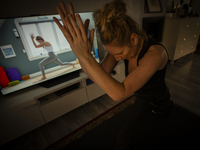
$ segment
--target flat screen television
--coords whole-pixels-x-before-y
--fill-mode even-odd
[[[53,15],[37,16],[33,16],[13,18],[8,18],[0,19],[0,50],[0,66],[2,66],[9,78],[9,76],[6,71],[13,68],[16,68],[21,77],[30,77],[30,79],[22,81],[17,85],[4,87],[1,89],[1,93],[4,95],[38,84],[62,75],[66,75],[81,69],[80,65],[75,65],[75,69],[71,65],[65,66],[60,66],[54,62],[49,62],[51,63],[45,65],[45,74],[51,74],[46,80],[36,81],[36,78],[41,78],[42,74],[40,69],[39,64],[48,54],[46,49],[42,48],[35,48],[31,39],[30,35],[41,36],[44,40],[49,42],[53,46],[54,52],[57,55],[61,62],[68,62],[75,63],[77,58],[72,51],[69,44],[54,21],[53,22],[53,17],[58,18],[62,24],[59,14],[55,14]],[[93,22],[92,12],[86,12],[82,13],[79,13],[83,21],[90,18],[90,23],[88,33],[91,29],[95,27],[94,20]],[[97,39],[95,33],[93,47],[91,52],[94,54],[94,49],[98,49]],[[37,42],[35,39],[35,43],[38,44]]]

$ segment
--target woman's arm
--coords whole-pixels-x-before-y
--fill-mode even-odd
[[[110,69],[106,71],[98,64],[91,54],[92,43],[94,34],[94,30],[91,30],[89,39],[88,40],[85,27],[82,22],[80,16],[76,13],[76,18],[78,22],[79,28],[72,14],[67,14],[65,9],[62,11],[60,7],[56,7],[64,23],[64,26],[61,25],[58,20],[54,18],[55,21],[63,33],[65,37],[69,43],[74,53],[82,64],[84,65],[87,70],[87,73],[91,76],[95,83],[96,83],[114,100],[120,100],[125,97],[133,93],[143,86],[160,67],[163,62],[165,55],[162,53],[166,52],[162,46],[155,48],[151,48],[140,61],[139,66],[130,73],[122,83],[119,82],[113,78],[107,73]],[[61,4],[61,7],[64,8],[63,4]]]
[[[113,55],[112,55],[107,52],[106,52],[105,56],[101,63],[100,62],[100,67],[101,65],[102,69],[106,71],[106,73],[110,74],[117,64],[118,63],[115,59]],[[87,68],[83,62],[79,60],[80,66],[81,64],[82,69],[90,79],[94,82],[95,82],[94,80],[88,71]]]
[[[31,37],[33,43],[36,49],[37,48],[44,47],[44,45],[45,47],[44,42],[40,44],[37,45],[34,40],[34,36],[32,34]]]
[[[83,57],[81,58],[83,63],[87,66],[88,71],[93,78],[95,82],[96,83],[114,100],[118,101],[119,100],[126,97],[140,89],[153,75],[156,71],[160,69],[162,65],[167,63],[167,56],[165,51],[163,47],[161,45],[159,48],[155,49],[154,48],[150,49],[149,50],[141,60],[139,66],[127,76],[123,82],[121,83],[116,80],[107,74],[102,68],[97,65],[92,57],[85,58]]]
[[[115,57],[112,55],[107,51],[105,55],[105,56],[100,64],[101,66],[108,74],[112,72],[116,65],[117,65],[118,61],[116,61]]]
[[[113,70],[117,63],[117,62],[114,57],[115,56],[112,56],[108,53],[107,52],[102,62],[100,63],[103,69],[108,73],[109,73]],[[61,26],[61,25],[57,19],[55,17],[54,20],[57,24],[60,27],[61,31],[69,31],[69,30],[66,23],[65,19],[67,19],[64,17],[68,16],[68,12],[67,11],[64,3],[62,2],[60,2],[61,9],[58,5],[57,8],[57,10],[59,13],[63,22],[64,26]],[[90,74],[87,70],[87,66],[84,65],[86,64],[83,64],[81,60],[79,60],[80,66],[81,64],[82,69],[87,75],[90,79],[94,81]],[[68,3],[69,7],[70,13],[73,19],[75,20],[74,9],[72,4],[70,3]],[[85,19],[87,20],[84,23],[85,33],[88,33],[88,28],[90,20],[89,19]],[[92,39],[91,42],[91,46],[93,43],[93,36],[92,34],[93,30],[90,34],[90,39]],[[64,34],[63,32],[64,36],[67,36]]]

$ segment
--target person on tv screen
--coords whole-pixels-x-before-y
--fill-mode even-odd
[[[156,141],[160,137],[155,135],[155,128],[157,125],[157,121],[164,119],[168,116],[173,106],[173,101],[170,100],[170,94],[167,86],[164,80],[168,62],[168,55],[164,46],[147,37],[145,33],[141,30],[140,30],[138,25],[127,13],[126,5],[123,1],[115,0],[105,5],[102,8],[94,12],[93,17],[94,18],[97,35],[99,36],[100,40],[107,52],[104,58],[100,64],[98,64],[91,54],[94,35],[94,28],[90,32],[90,36],[88,39],[87,34],[89,20],[87,20],[83,23],[79,15],[80,14],[74,14],[73,4],[68,3],[70,11],[68,13],[64,3],[60,1],[60,6],[56,6],[57,10],[61,17],[63,24],[62,26],[56,17],[54,20],[68,41],[74,53],[77,57],[82,68],[87,75],[107,93],[113,100],[118,101],[134,93],[137,100],[136,102],[138,106],[137,112],[130,122],[123,128],[119,134],[116,144],[116,149],[123,150],[127,150],[137,148],[139,142],[140,146],[146,142],[145,138],[152,137],[153,134]],[[120,60],[123,60],[125,64],[125,71],[126,77],[122,83],[114,79],[110,74],[111,72]]]
[[[53,61],[62,66],[65,65],[72,65],[74,68],[75,63],[63,62],[61,62],[56,54],[54,53],[52,45],[48,42],[44,40],[41,36],[37,36],[36,39],[36,40],[39,44],[37,45],[34,40],[35,36],[34,38],[34,34],[30,34],[32,41],[35,47],[35,48],[39,48],[42,47],[48,51],[48,57],[47,57],[40,62],[39,65],[41,71],[43,76],[42,76],[41,80],[47,79],[46,78],[44,67],[44,65],[45,65]]]

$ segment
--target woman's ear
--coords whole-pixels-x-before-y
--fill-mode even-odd
[[[137,45],[138,43],[138,35],[134,33],[133,33],[131,37],[131,42],[133,45]]]

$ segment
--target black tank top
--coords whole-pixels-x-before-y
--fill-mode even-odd
[[[149,80],[146,84],[137,91],[134,94],[138,100],[149,101],[156,101],[169,100],[170,98],[170,94],[168,89],[165,83],[165,76],[167,67],[167,63],[166,66],[162,69],[157,71]],[[137,67],[139,64],[139,60],[143,57],[150,47],[150,46],[155,45],[161,45],[161,44],[154,41],[150,39],[148,39],[148,43],[144,46],[143,47],[143,48],[139,54],[137,61]],[[128,65],[129,61],[128,60],[124,60],[125,66],[125,71],[126,77],[128,74]],[[162,46],[164,47],[163,44]]]

